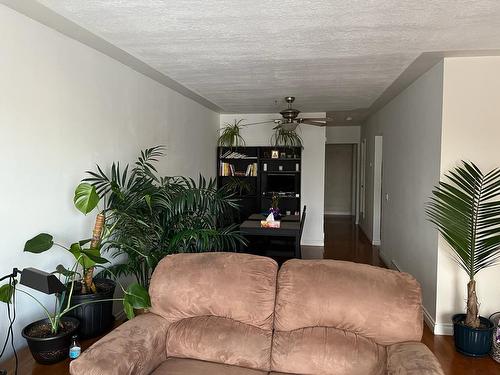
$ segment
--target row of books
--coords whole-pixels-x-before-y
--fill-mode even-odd
[[[257,157],[255,156],[248,156],[244,154],[233,151],[228,150],[223,154],[219,157],[222,159],[257,159]]]
[[[253,163],[248,165],[245,171],[236,171],[233,165],[229,163],[225,162],[220,162],[220,168],[219,175],[222,176],[257,176],[257,163]]]

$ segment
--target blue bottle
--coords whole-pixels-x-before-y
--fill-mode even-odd
[[[78,336],[77,335],[73,335],[75,336],[72,336],[72,342],[69,349],[69,358],[71,359],[75,359],[79,357],[81,353],[81,347],[77,340]]]

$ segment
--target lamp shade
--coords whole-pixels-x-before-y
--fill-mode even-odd
[[[48,294],[61,293],[66,289],[63,283],[53,274],[49,273],[33,268],[24,268],[21,272],[20,284],[24,285],[35,290]]]

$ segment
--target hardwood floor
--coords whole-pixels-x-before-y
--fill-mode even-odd
[[[350,216],[325,216],[325,239],[324,258],[351,261],[385,267],[385,265],[379,256],[377,248],[372,245]],[[438,359],[446,375],[460,375],[464,374],[471,375],[500,375],[500,364],[489,357],[479,358],[473,358],[465,356],[455,351],[452,336],[435,336],[425,324],[422,342],[428,346]]]

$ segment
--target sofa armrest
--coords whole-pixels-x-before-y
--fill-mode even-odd
[[[405,342],[387,346],[387,375],[444,375],[442,368],[434,355],[425,345],[419,342]]]
[[[82,353],[80,357],[70,363],[70,375],[124,375],[128,374],[141,375],[149,374],[166,359],[166,337],[169,324],[164,318],[152,313],[147,313],[136,317],[122,324]]]

